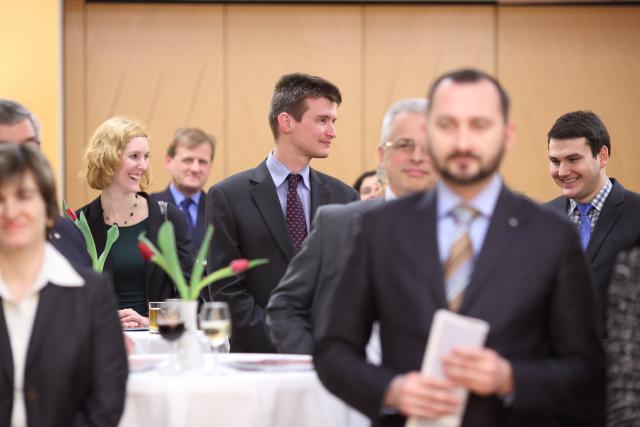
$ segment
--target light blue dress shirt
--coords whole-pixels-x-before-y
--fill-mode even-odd
[[[283,213],[286,219],[286,207],[288,186],[287,177],[290,173],[297,173],[291,171],[284,165],[276,159],[272,152],[267,157],[266,164],[277,191],[278,197]],[[297,192],[303,207],[307,229],[309,233],[310,225],[310,168],[307,164],[298,174],[302,176],[302,182],[298,182]]]
[[[495,208],[502,186],[502,181],[499,175],[495,174],[486,187],[476,196],[465,204],[478,211],[479,215],[472,221],[469,231],[469,235],[473,249],[474,259],[481,250],[490,222],[492,214]],[[437,229],[439,253],[441,262],[445,262],[448,258],[451,247],[454,242],[457,226],[453,217],[452,212],[455,208],[464,203],[462,199],[441,181],[436,184],[437,198]]]
[[[188,211],[194,225],[197,223],[198,206],[199,206],[201,195],[201,191],[197,191],[191,198],[194,203],[190,205]],[[183,209],[179,206],[186,197],[170,182],[169,187],[170,191],[175,201],[177,206],[182,210]]]

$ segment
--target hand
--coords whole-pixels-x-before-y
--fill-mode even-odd
[[[406,416],[414,416],[422,418],[436,418],[455,413],[460,403],[454,393],[456,386],[451,381],[432,378],[424,376],[419,373],[414,371],[403,375],[396,376],[392,381],[386,392],[384,402],[388,406],[396,409]]]
[[[148,327],[148,320],[146,317],[139,315],[134,309],[126,309],[118,310],[119,319],[123,328],[129,328]]]
[[[455,349],[443,359],[444,372],[451,381],[462,386],[479,395],[484,396],[495,394],[505,396],[513,392],[513,376],[511,364],[492,349],[484,348],[474,348],[466,347]]]

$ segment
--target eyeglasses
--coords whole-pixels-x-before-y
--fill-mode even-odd
[[[409,138],[400,138],[394,141],[388,141],[383,144],[384,148],[393,150],[408,154],[412,154],[415,150],[416,146],[419,146],[423,154],[426,154],[426,146],[423,144],[417,142],[413,139]]]

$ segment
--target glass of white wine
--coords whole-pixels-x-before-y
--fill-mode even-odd
[[[231,334],[231,318],[229,308],[227,302],[206,302],[202,307],[199,316],[199,322],[200,328],[204,333],[210,344],[213,353],[209,367],[209,371],[216,374],[220,374],[218,367],[218,358],[219,348],[226,344]]]

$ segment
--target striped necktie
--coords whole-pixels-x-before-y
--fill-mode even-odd
[[[479,214],[475,209],[462,205],[460,205],[451,212],[456,225],[455,238],[450,250],[449,256],[443,266],[445,282],[445,288],[449,309],[457,312],[461,305],[466,288],[469,283],[473,269],[473,250],[469,233],[469,228],[473,220]]]

